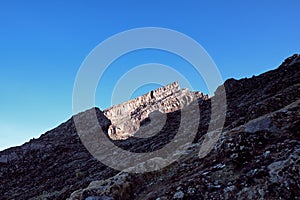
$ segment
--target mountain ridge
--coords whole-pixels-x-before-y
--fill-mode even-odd
[[[185,199],[195,198],[202,199],[220,199],[239,198],[244,199],[248,197],[259,198],[299,198],[299,172],[297,168],[300,154],[299,131],[300,65],[300,54],[295,54],[284,61],[278,68],[254,77],[239,80],[231,79],[225,81],[224,86],[226,91],[227,103],[226,119],[223,131],[218,142],[210,154],[203,158],[199,158],[197,154],[206,133],[211,116],[211,101],[220,95],[218,88],[212,98],[199,98],[197,102],[201,112],[198,131],[193,144],[189,147],[188,154],[169,166],[156,172],[141,174],[133,174],[125,172],[120,172],[104,165],[91,156],[82,144],[76,130],[73,117],[55,128],[19,147],[13,147],[0,152],[0,196],[4,199],[67,199],[84,199],[88,198],[103,199],[138,199],[144,197],[144,199]],[[178,130],[177,124],[180,119],[181,107],[167,114],[166,127],[149,143],[160,148],[165,143],[170,141],[172,134]],[[128,139],[121,141],[117,140],[113,142],[124,149],[137,149],[151,151],[148,146],[139,140]],[[95,111],[99,120],[103,120],[102,127],[107,133],[112,123],[103,112],[96,107],[84,112]],[[147,121],[149,115],[145,115],[142,119]],[[276,151],[281,148],[283,153]],[[180,180],[186,180],[187,185]]]

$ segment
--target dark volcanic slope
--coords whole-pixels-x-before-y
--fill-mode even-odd
[[[210,100],[199,101],[201,116],[199,131],[194,144],[190,146],[188,153],[176,162],[161,170],[151,173],[139,174],[119,173],[105,166],[93,158],[81,143],[76,131],[73,120],[71,119],[52,130],[44,134],[40,138],[32,140],[21,146],[8,149],[0,153],[0,199],[66,199],[73,193],[70,199],[85,199],[89,197],[99,197],[98,199],[227,199],[300,199],[300,138],[299,134],[300,120],[300,55],[294,55],[284,61],[278,69],[267,72],[259,76],[240,80],[229,79],[224,83],[227,99],[227,112],[224,130],[214,149],[205,157],[201,159],[197,156],[202,141],[201,137],[207,129],[207,123],[210,117]],[[133,150],[141,148],[147,149],[151,146],[159,146],[163,139],[170,136],[180,116],[180,112],[176,111],[168,114],[167,124],[155,139],[142,142],[123,141],[119,145],[126,149]],[[103,131],[108,129],[110,122],[99,109],[96,109]]]
[[[54,129],[43,134],[40,138],[31,140],[20,147],[14,147],[1,152],[0,155],[0,195],[1,199],[26,199],[34,197],[41,197],[42,200],[49,196],[52,199],[65,199],[76,189],[88,185],[92,180],[106,178],[111,176],[116,172],[106,167],[92,157],[82,144],[76,132],[75,126],[72,118]],[[100,110],[96,109],[98,116],[102,115]]]

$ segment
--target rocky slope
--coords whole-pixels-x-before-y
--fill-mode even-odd
[[[120,172],[106,166],[92,157],[82,144],[76,130],[73,118],[38,138],[30,141],[19,147],[14,147],[0,152],[0,199],[145,199],[300,199],[300,99],[300,55],[295,55],[285,60],[277,69],[265,73],[259,76],[240,80],[229,79],[224,84],[227,100],[227,108],[225,125],[219,139],[207,156],[199,157],[199,150],[201,146],[207,139],[206,133],[211,116],[211,102],[217,101],[223,90],[218,89],[211,99],[201,93],[195,93],[184,90],[179,90],[177,82],[164,88],[151,92],[137,99],[108,109],[103,112],[96,108],[87,111],[78,115],[83,123],[89,124],[88,112],[96,112],[98,121],[102,128],[117,146],[132,152],[150,152],[161,148],[166,144],[173,140],[180,127],[182,113],[187,109],[191,114],[191,119],[182,123],[187,127],[198,123],[199,127],[193,144],[187,144],[183,155],[174,163],[156,171],[138,174],[126,172]],[[134,136],[142,136],[155,128],[161,116],[165,116],[165,122],[158,134],[139,138]],[[194,118],[195,112],[191,109],[195,101],[200,111],[200,119]],[[153,126],[148,127],[150,121]],[[223,111],[220,107],[217,112]]]

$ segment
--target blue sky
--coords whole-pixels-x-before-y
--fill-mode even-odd
[[[72,98],[73,86],[78,69],[85,58],[95,46],[112,35],[129,29],[143,27],[162,27],[176,30],[190,36],[202,45],[210,55],[220,70],[223,80],[232,77],[237,78],[250,77],[274,68],[280,64],[286,57],[299,52],[300,44],[299,8],[300,1],[296,0],[241,1],[237,0],[219,1],[202,1],[198,0],[184,1],[159,0],[145,1],[138,0],[116,1],[80,1],[76,0],[68,1],[27,1],[4,0],[0,2],[0,79],[0,149],[22,144],[32,138],[36,137],[66,120],[72,115]],[[120,59],[119,64],[125,66],[129,69],[131,64],[140,64],[152,61],[176,65],[179,70],[185,71],[185,65],[176,58],[153,51],[137,53],[131,57]],[[102,109],[106,108],[109,102],[104,94],[97,94],[96,104]],[[107,88],[108,92],[116,80],[112,78],[114,73],[120,75],[120,71],[116,70],[107,76]],[[197,89],[205,91],[205,86],[200,85]],[[148,84],[144,89],[152,89]]]

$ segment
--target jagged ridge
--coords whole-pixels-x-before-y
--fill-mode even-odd
[[[158,111],[162,113],[168,113],[173,112],[179,110],[188,105],[192,102],[199,99],[204,100],[210,99],[208,95],[205,95],[201,92],[191,92],[186,89],[180,89],[178,83],[179,82],[175,82],[157,89],[150,92],[146,94],[129,101],[112,107],[105,110],[104,111],[105,116],[110,119],[112,123],[108,130],[108,134],[111,138],[115,140],[119,139],[126,139],[132,136],[139,130],[140,126],[140,122],[148,118],[150,113],[154,111]]]

